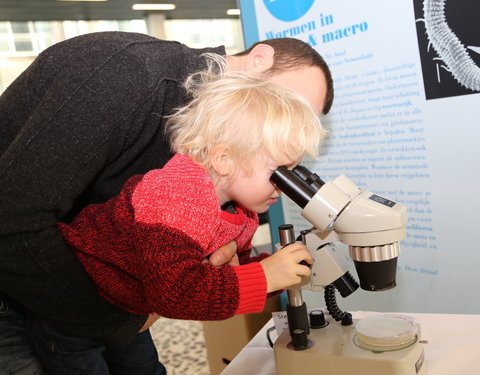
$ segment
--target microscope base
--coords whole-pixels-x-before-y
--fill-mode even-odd
[[[283,332],[276,341],[274,346],[275,362],[277,370],[277,375],[316,375],[320,374],[337,375],[382,375],[386,374],[393,375],[427,375],[426,366],[424,362],[424,353],[423,346],[416,338],[414,343],[405,348],[393,351],[375,352],[359,347],[354,341],[355,337],[355,325],[358,321],[354,319],[354,324],[345,327],[334,321],[324,328],[316,329],[311,329],[309,337],[312,346],[305,350],[294,350],[291,345],[291,338],[287,331]]]

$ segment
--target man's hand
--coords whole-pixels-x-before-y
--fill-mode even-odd
[[[139,332],[142,332],[150,328],[160,317],[158,314],[154,313],[153,313],[149,315],[147,320],[142,327]]]
[[[227,264],[233,266],[238,266],[239,264],[238,256],[236,252],[237,248],[235,241],[231,241],[231,242],[218,249],[209,256],[208,262],[213,266],[218,267]]]

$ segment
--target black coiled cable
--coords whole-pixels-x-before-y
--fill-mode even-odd
[[[332,283],[324,288],[324,294],[326,306],[330,316],[334,318],[337,322],[340,321],[342,325],[351,325],[353,321],[352,320],[352,316],[350,313],[342,311],[338,306],[336,301],[335,288],[336,287]]]

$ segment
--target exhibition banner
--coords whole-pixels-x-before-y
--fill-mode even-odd
[[[405,204],[408,212],[407,235],[401,243],[401,253],[398,259],[397,287],[389,291],[377,293],[358,291],[338,304],[356,310],[404,311],[455,313],[480,313],[480,300],[467,292],[480,286],[480,248],[476,234],[480,210],[477,189],[480,184],[477,171],[480,164],[480,24],[477,19],[480,12],[480,2],[472,0],[246,0],[240,0],[246,47],[259,40],[283,37],[294,37],[309,43],[323,56],[332,70],[335,92],[334,104],[329,114],[321,117],[323,125],[329,132],[321,147],[320,160],[306,160],[305,165],[326,181],[344,173],[362,188]],[[273,226],[286,222],[294,225],[298,232],[310,225],[301,217],[299,208],[287,198],[282,198],[282,215],[271,215]],[[321,295],[306,296],[311,303],[321,304]],[[348,258],[348,249],[341,252]]]

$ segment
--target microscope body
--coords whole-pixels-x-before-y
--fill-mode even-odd
[[[423,346],[420,342],[420,330],[417,324],[404,316],[377,316],[364,321],[351,319],[351,314],[340,311],[332,297],[337,289],[344,298],[354,292],[359,286],[347,270],[345,262],[335,244],[339,242],[348,245],[350,257],[354,262],[361,288],[370,291],[382,291],[395,287],[397,259],[400,251],[399,241],[404,238],[407,218],[405,207],[398,203],[361,189],[344,175],[326,183],[303,166],[298,166],[290,171],[283,167],[277,169],[271,179],[284,193],[302,208],[301,215],[313,225],[315,229],[303,231],[296,240],[302,242],[312,254],[311,276],[287,291],[288,295],[287,313],[289,329],[281,334],[274,345],[275,361],[278,375],[315,374],[341,375],[354,373],[360,375],[411,375],[426,374]],[[301,294],[301,290],[324,291],[328,312],[323,324],[313,324]],[[292,225],[279,227],[281,247],[287,244],[281,239],[294,237]],[[391,328],[395,331],[392,337],[384,337],[385,331],[389,331],[391,336]],[[286,229],[290,232],[288,236],[282,234]]]

